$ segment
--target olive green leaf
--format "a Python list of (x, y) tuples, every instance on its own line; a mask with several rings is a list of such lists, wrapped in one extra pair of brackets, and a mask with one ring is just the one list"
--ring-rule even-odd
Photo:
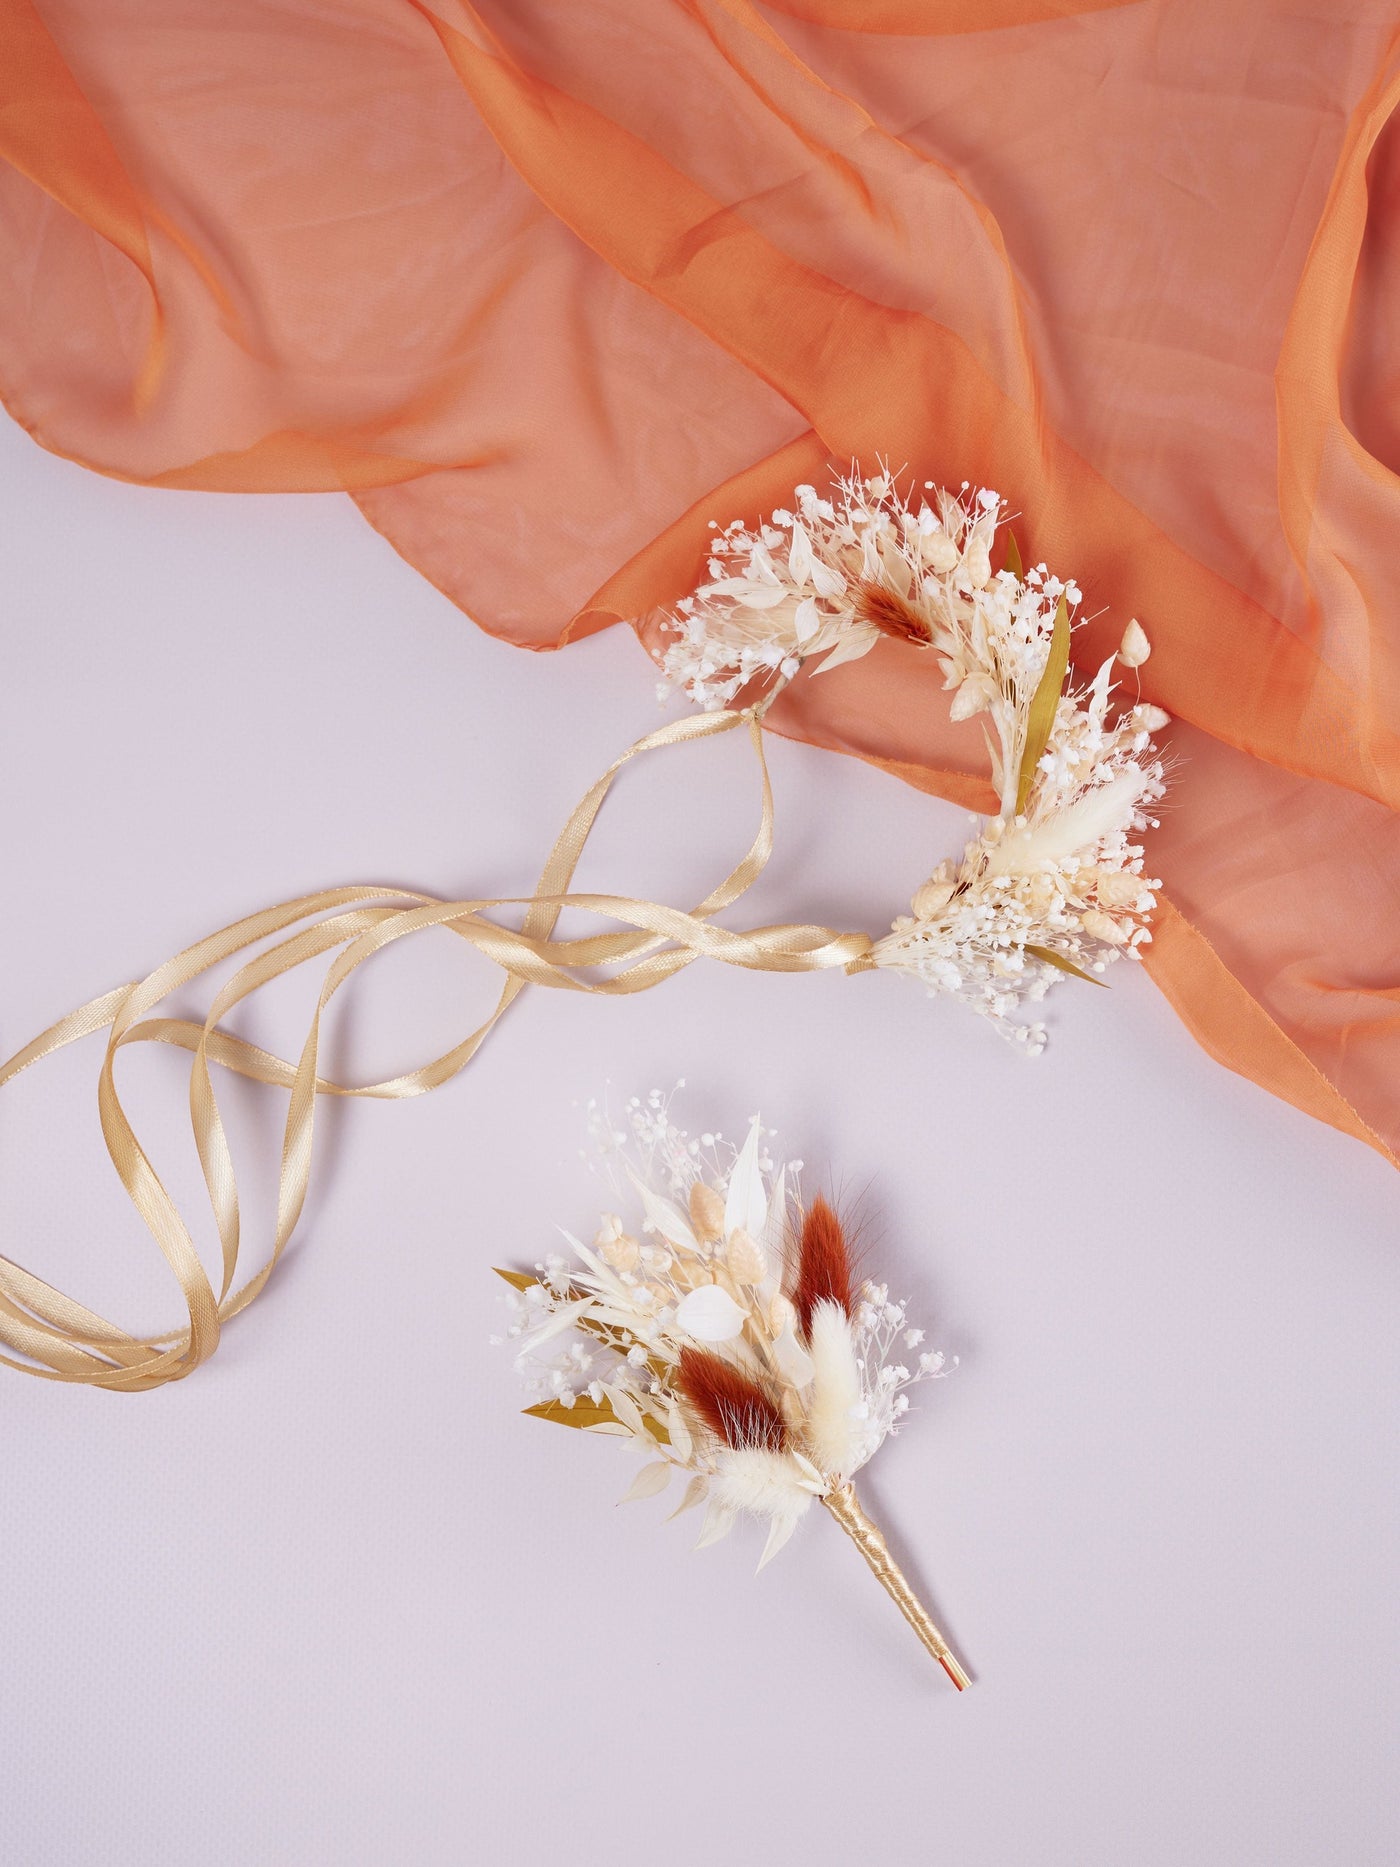
[(1105, 981), (1095, 978), (1064, 956), (1048, 948), (1028, 943), (1023, 949), (1026, 954), (1044, 962), (1059, 970), (1103, 989), (1108, 989)]
[(1018, 776), (1016, 808), (1018, 816), (1024, 811), (1038, 764), (1048, 742), (1068, 667), (1070, 632), (1066, 603), (1062, 595), (1055, 609), (1052, 638), (1046, 664), (1029, 709), (1025, 741)]

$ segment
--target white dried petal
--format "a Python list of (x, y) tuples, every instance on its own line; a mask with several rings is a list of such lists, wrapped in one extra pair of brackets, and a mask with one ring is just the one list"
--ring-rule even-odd
[(668, 1521), (677, 1517), (698, 1504), (706, 1497), (710, 1480), (703, 1474), (697, 1474), (691, 1477), (680, 1502), (673, 1511), (669, 1513)]
[(633, 1397), (620, 1387), (610, 1383), (603, 1383), (603, 1390), (616, 1419), (632, 1433), (634, 1437), (653, 1443), (640, 1411)]
[(785, 1328), (775, 1332), (771, 1350), (771, 1362), (781, 1378), (790, 1388), (799, 1390), (805, 1388), (812, 1378), (812, 1360), (806, 1348), (798, 1339), (793, 1320), (789, 1320)]
[(693, 1439), (680, 1407), (673, 1401), (669, 1406), (666, 1423), (669, 1439), (675, 1455), (684, 1463), (689, 1463), (693, 1453)]
[(666, 1488), (671, 1474), (671, 1466), (664, 1460), (658, 1460), (643, 1466), (638, 1472), (619, 1502), (632, 1501), (653, 1496)]
[(799, 647), (806, 645), (818, 631), (820, 624), (820, 612), (815, 598), (809, 597), (802, 600), (797, 606), (794, 612), (793, 622), (795, 639)]
[(998, 688), (990, 676), (980, 673), (972, 673), (962, 681), (950, 706), (950, 717), (955, 723), (967, 719), (986, 709), (998, 696)]
[(681, 1331), (700, 1342), (715, 1343), (733, 1340), (741, 1334), (744, 1322), (744, 1312), (729, 1294), (720, 1285), (712, 1284), (701, 1285), (686, 1295), (677, 1307), (676, 1322)]

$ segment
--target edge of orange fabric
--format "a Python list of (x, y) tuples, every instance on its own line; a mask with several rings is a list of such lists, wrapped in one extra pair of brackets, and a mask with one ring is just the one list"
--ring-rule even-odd
[[(1032, 557), (1076, 562), (1081, 579), (1114, 592), (1117, 616), (1171, 608), (1174, 628), (1162, 634), (1151, 665), (1150, 697), (1222, 740), (1285, 769), (1335, 782), (1400, 809), (1400, 740), (1376, 724), (1368, 745), (1358, 730), (1356, 698), (1316, 653), (1235, 586), (1191, 557), (992, 380), (959, 337), (930, 318), (858, 298), (780, 252), (736, 211), (721, 204), (620, 126), (542, 80), (527, 78), (483, 37), (480, 43), (412, 0), (429, 19), (507, 159), (552, 211), (614, 268), (663, 300), (738, 358), (800, 410), (837, 459), (899, 458), (935, 479), (1012, 486), (1030, 518), (1025, 528)], [(1116, 646), (1106, 620), (1083, 630), (1086, 653), (1101, 659)], [(942, 437), (930, 435), (926, 410), (940, 408)], [(853, 361), (839, 373), (828, 367), (833, 350)]]
[(1153, 919), (1153, 942), (1143, 953), (1144, 966), (1195, 1039), (1218, 1063), (1253, 1081), (1297, 1109), (1369, 1145), (1393, 1166), (1400, 1167), (1400, 1159), (1296, 1043), (1282, 1030), (1221, 959), (1205, 935), (1170, 901), (1161, 895)]

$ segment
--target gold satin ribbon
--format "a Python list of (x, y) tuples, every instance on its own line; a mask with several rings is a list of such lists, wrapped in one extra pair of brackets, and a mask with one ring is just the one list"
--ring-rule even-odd
[[(428, 1093), (461, 1072), (526, 984), (612, 996), (646, 991), (703, 957), (755, 970), (797, 972), (859, 967), (873, 944), (869, 936), (798, 923), (733, 932), (713, 925), (711, 916), (736, 902), (762, 873), (772, 849), (773, 799), (763, 748), (760, 707), (686, 717), (638, 740), (585, 793), (553, 846), (533, 895), (449, 902), (409, 891), (358, 885), (311, 893), (237, 921), (182, 951), (142, 979), (96, 998), (51, 1026), (0, 1068), (0, 1088), (38, 1061), (99, 1030), (109, 1031), (97, 1092), (102, 1130), (112, 1165), (179, 1282), (189, 1321), (168, 1334), (143, 1339), (121, 1330), (5, 1258), (0, 1258), (0, 1342), (13, 1351), (0, 1362), (39, 1377), (136, 1392), (187, 1376), (216, 1350), (223, 1324), (258, 1297), (296, 1228), (309, 1185), (319, 1095), (395, 1099)], [(761, 772), (761, 825), (746, 855), (718, 887), (689, 913), (633, 897), (567, 892), (594, 823), (618, 773), (634, 758), (653, 750), (725, 733), (746, 724)], [(496, 964), (506, 974), (494, 1010), (468, 1037), (417, 1070), (377, 1083), (350, 1087), (318, 1074), (322, 1013), (353, 973), (386, 946), (430, 928), (446, 928)], [(141, 1146), (115, 1087), (115, 1057), (126, 1045), (165, 1043), (191, 1052), (189, 1117), (221, 1246), (222, 1277), (216, 1294), (188, 1228)], [(266, 1263), (241, 1286), (235, 1285), (242, 1237), (236, 1176), (210, 1073), (213, 1064), (290, 1093), (282, 1150), (274, 1238)], [(226, 1031), (222, 1022), (236, 1006), (275, 980), (328, 953), (331, 958), (299, 1059), (290, 1063)], [(219, 988), (202, 1023), (150, 1015), (171, 993), (270, 938)], [(552, 938), (565, 907), (583, 909), (632, 929), (568, 941)], [(487, 918), (491, 911), (516, 906), (525, 908), (519, 931)], [(604, 979), (577, 976), (598, 967), (621, 967)]]

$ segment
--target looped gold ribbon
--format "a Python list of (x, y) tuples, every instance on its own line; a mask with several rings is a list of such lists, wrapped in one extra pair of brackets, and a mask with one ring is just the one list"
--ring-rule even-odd
[[(179, 1282), (189, 1317), (185, 1327), (146, 1339), (117, 1328), (6, 1258), (0, 1258), (0, 1339), (11, 1351), (0, 1362), (43, 1378), (136, 1392), (188, 1375), (217, 1348), (222, 1324), (257, 1298), (295, 1230), (309, 1186), (318, 1096), (394, 1099), (425, 1094), (461, 1072), (526, 984), (612, 996), (646, 991), (703, 957), (755, 970), (796, 972), (859, 967), (873, 944), (868, 935), (799, 924), (731, 931), (712, 925), (713, 916), (739, 899), (763, 871), (772, 850), (773, 798), (762, 742), (761, 707), (684, 718), (638, 740), (588, 789), (555, 842), (533, 895), (449, 902), (409, 891), (357, 885), (313, 893), (251, 915), (204, 938), (138, 981), (104, 994), (61, 1019), (0, 1067), (0, 1088), (32, 1065), (88, 1035), (109, 1031), (97, 1092), (103, 1136), (116, 1173)], [(592, 828), (618, 772), (641, 753), (729, 732), (747, 724), (761, 774), (761, 825), (746, 855), (718, 887), (688, 913), (634, 897), (567, 892)], [(435, 926), (458, 935), (506, 974), (495, 1008), (480, 1026), (430, 1063), (386, 1081), (354, 1087), (318, 1074), (321, 1021), (329, 1002), (357, 969), (385, 947)], [(150, 1041), (190, 1051), (189, 1119), (220, 1241), (223, 1274), (216, 1294), (185, 1222), (142, 1148), (116, 1090), (114, 1067), (118, 1051)], [(212, 1064), (290, 1093), (282, 1150), (274, 1238), (266, 1263), (240, 1287), (235, 1285), (242, 1239), (236, 1176), (211, 1077)], [(333, 954), (299, 1058), (294, 1065), (223, 1029), (223, 1019), (265, 985), (326, 954)], [(174, 991), (270, 938), (277, 942), (246, 960), (215, 994), (203, 1023), (149, 1015)], [(564, 908), (583, 909), (632, 929), (568, 941), (552, 938)], [(488, 918), (490, 912), (514, 906), (525, 909), (518, 931)], [(581, 970), (621, 967), (604, 978), (580, 978)]]

